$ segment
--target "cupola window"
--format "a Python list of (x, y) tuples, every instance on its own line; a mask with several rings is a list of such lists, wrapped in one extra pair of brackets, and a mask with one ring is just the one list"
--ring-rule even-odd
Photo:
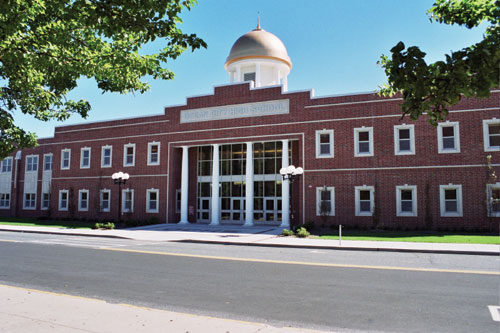
[(244, 73), (244, 81), (254, 81), (255, 83), (256, 77), (256, 73), (254, 72), (250, 72), (248, 73)]

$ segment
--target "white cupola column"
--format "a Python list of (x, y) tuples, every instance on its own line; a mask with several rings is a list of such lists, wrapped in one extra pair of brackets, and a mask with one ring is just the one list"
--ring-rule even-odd
[[(289, 228), (290, 226), (290, 180), (282, 180), (282, 222), (280, 226), (284, 228)], [(286, 140), (282, 140), (282, 168), (287, 168), (289, 159), (289, 149), (288, 145), (289, 141), (287, 138)]]
[(255, 79), (255, 87), (260, 87), (261, 85), (261, 66), (260, 62), (256, 62), (255, 67), (255, 74), (256, 72)]
[(254, 179), (253, 156), (253, 142), (246, 142), (246, 163), (245, 188), (246, 194), (245, 198), (246, 202), (246, 214), (244, 226), (253, 226), (254, 204)]
[(213, 150), (212, 173), (212, 182), (211, 205), (211, 220), (210, 225), (220, 225), (220, 213), (219, 206), (220, 208), (219, 197), (219, 144), (213, 144)]
[(188, 184), (189, 186), (188, 177), (188, 156), (189, 146), (182, 146), (182, 158), (181, 181), (181, 216), (179, 224), (189, 224), (188, 217)]

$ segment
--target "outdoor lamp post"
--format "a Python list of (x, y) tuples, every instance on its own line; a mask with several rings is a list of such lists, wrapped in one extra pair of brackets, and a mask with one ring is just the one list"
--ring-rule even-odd
[(111, 176), (114, 182), (114, 184), (118, 184), (118, 190), (119, 188), (118, 195), (118, 223), (121, 223), (121, 208), (122, 204), (121, 203), (122, 199), (121, 190), (121, 185), (127, 183), (125, 182), (129, 179), (129, 175), (128, 173), (124, 173), (120, 171), (120, 172), (115, 173)]
[(280, 168), (280, 173), (282, 176), (284, 181), (289, 179), (290, 183), (291, 183), (303, 174), (303, 168), (300, 167), (296, 168), (292, 165), (289, 166), (285, 168)]

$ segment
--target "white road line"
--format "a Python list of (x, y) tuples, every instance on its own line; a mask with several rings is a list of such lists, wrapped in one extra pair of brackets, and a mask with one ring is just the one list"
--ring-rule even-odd
[(489, 305), (488, 308), (492, 317), (493, 320), (499, 322), (500, 322), (500, 306), (497, 306)]

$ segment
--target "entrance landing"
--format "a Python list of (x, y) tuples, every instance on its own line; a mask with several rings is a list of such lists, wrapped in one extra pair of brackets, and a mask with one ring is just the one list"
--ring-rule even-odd
[(229, 225), (222, 225), (214, 226), (206, 224), (193, 223), (187, 224), (179, 224), (170, 223), (166, 224), (160, 224), (130, 228), (127, 230), (139, 230), (162, 231), (172, 231), (195, 232), (218, 233), (227, 233), (250, 234), (258, 234), (277, 235), (281, 234), (283, 228), (278, 226), (253, 226)]

